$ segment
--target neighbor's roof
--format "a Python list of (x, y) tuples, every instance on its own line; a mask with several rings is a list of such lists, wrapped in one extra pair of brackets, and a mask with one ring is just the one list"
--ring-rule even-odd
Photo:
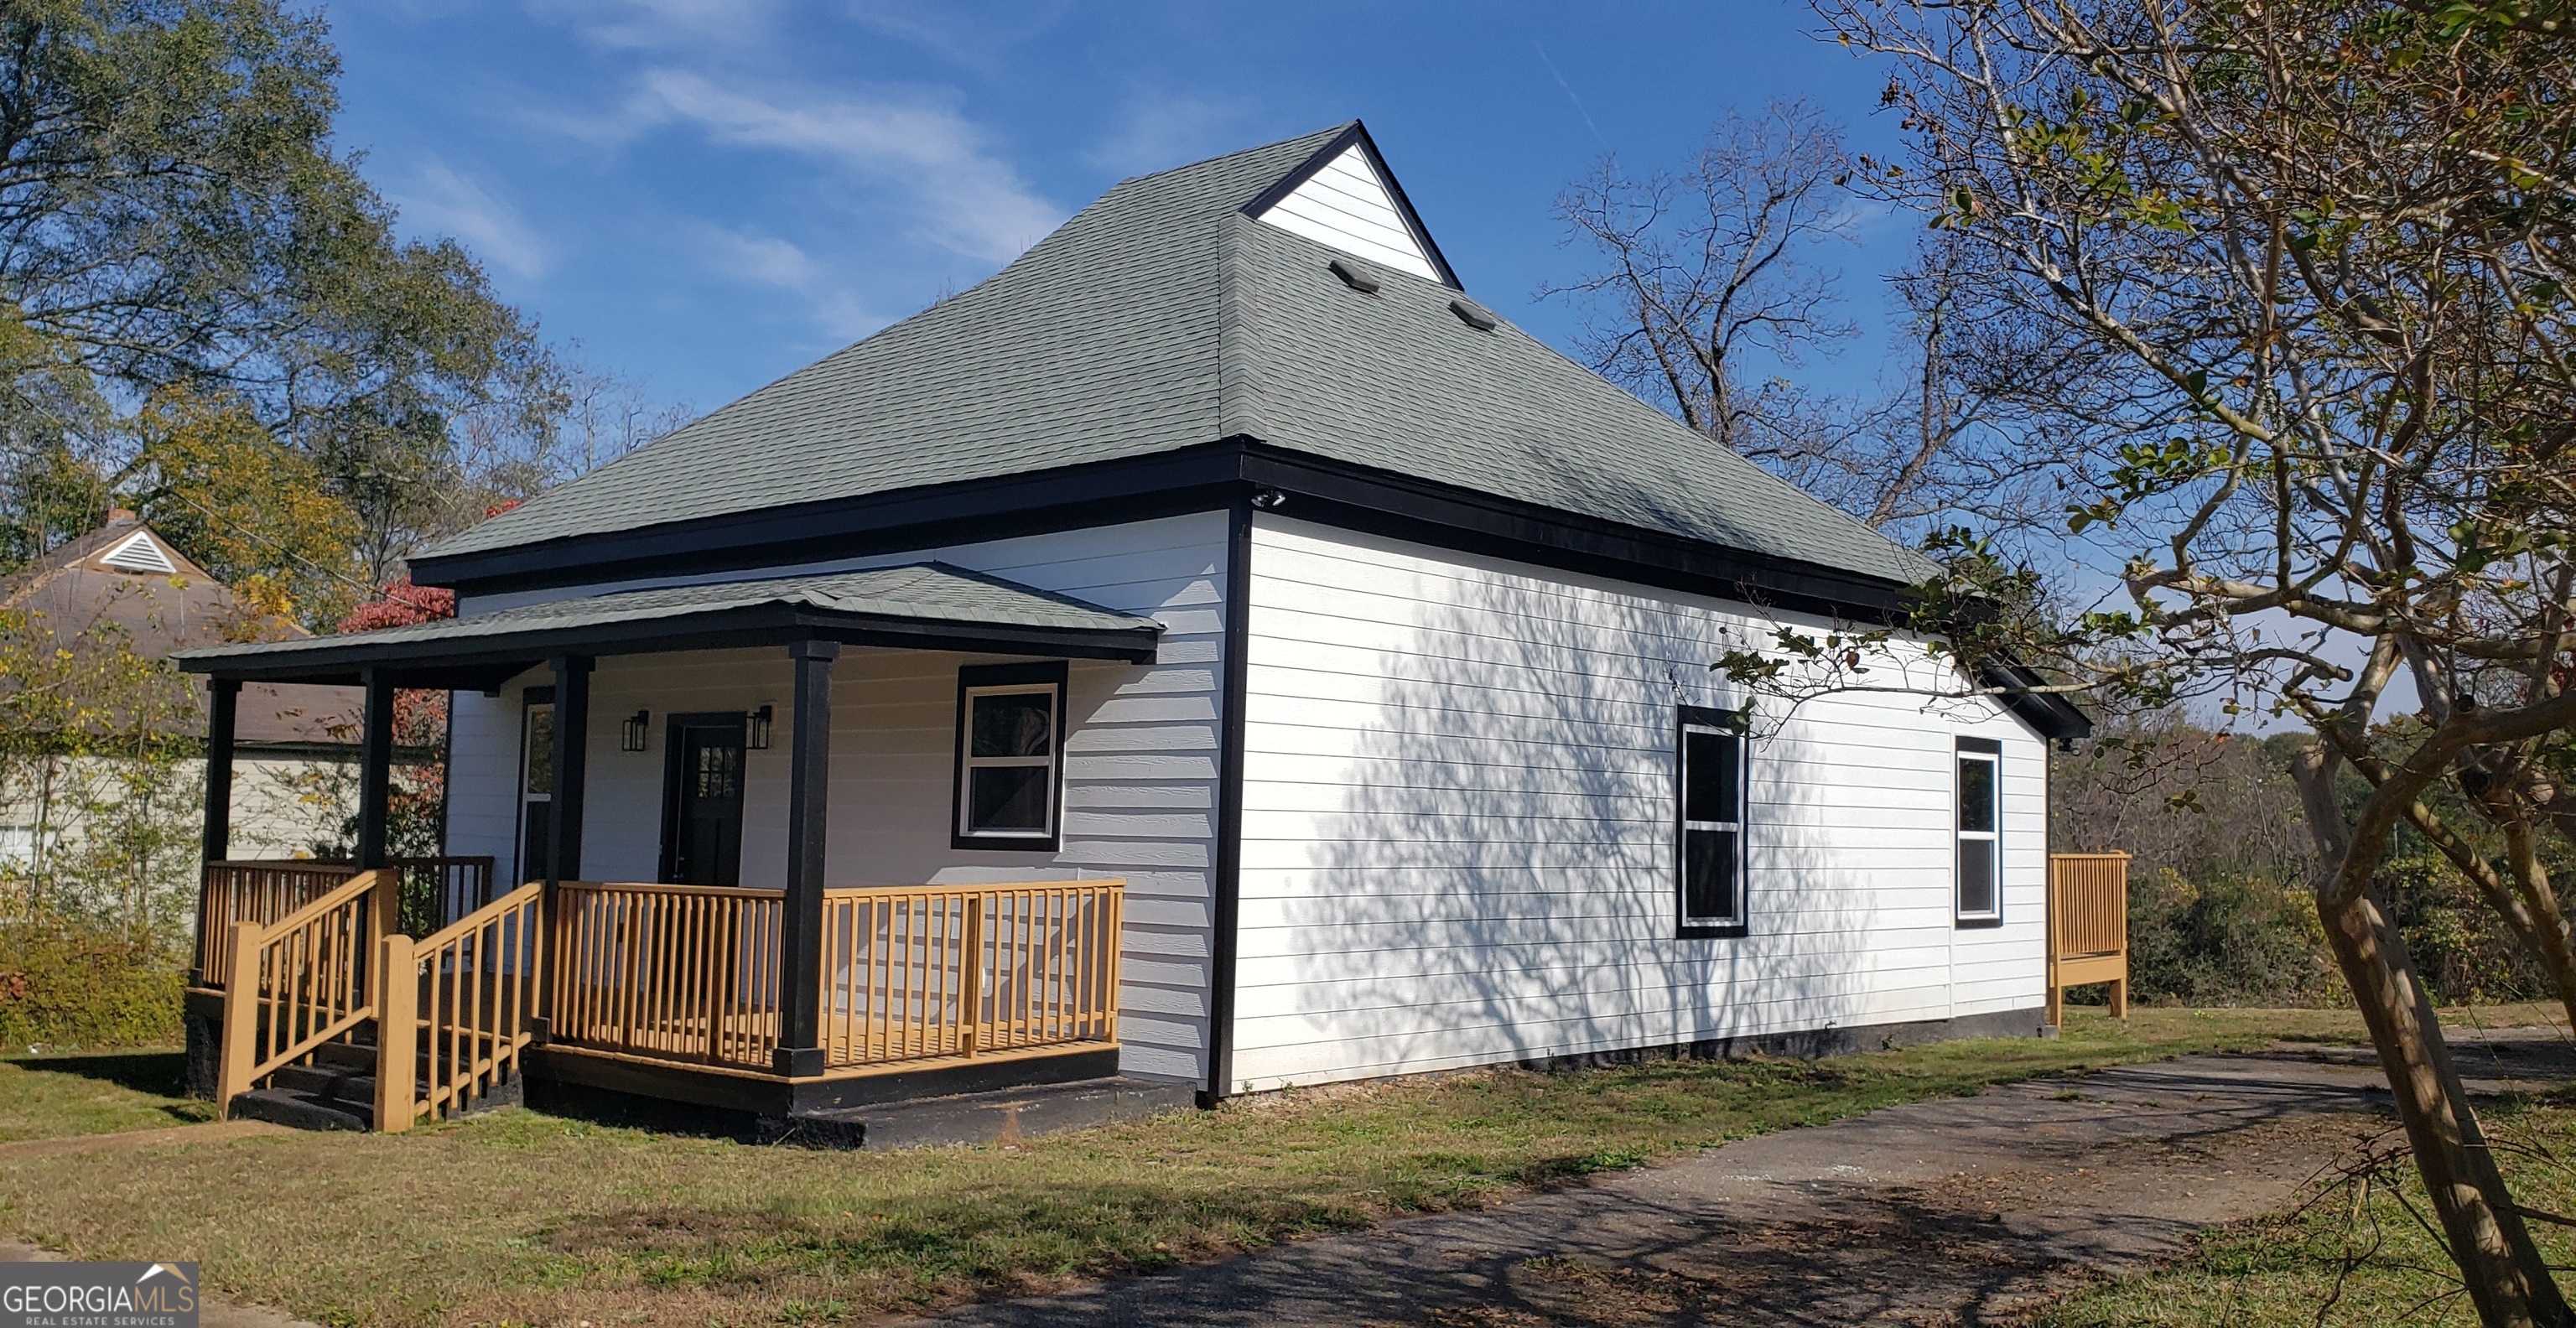
[(987, 281), (759, 390), (652, 444), (438, 545), (427, 558), (502, 550), (595, 534), (1134, 457), (1237, 438), (1752, 552), (1895, 581), (1918, 579), (1923, 563), (1900, 546), (1646, 404), (1506, 322), (1480, 331), (1451, 310), (1455, 288), (1377, 264), (1378, 293), (1362, 296), (1327, 271), (1341, 251), (1246, 214), (1248, 206), (1367, 137), (1355, 123), (1120, 183)]
[(516, 666), (568, 648), (600, 653), (671, 648), (671, 640), (685, 636), (699, 648), (725, 645), (724, 633), (791, 629), (795, 634), (897, 642), (938, 640), (954, 648), (1004, 649), (1029, 638), (1150, 656), (1160, 623), (953, 566), (925, 563), (784, 578), (695, 584), (594, 595), (370, 632), (183, 651), (175, 657), (190, 671), (263, 676), (329, 676), (358, 665), (507, 663)]
[[(119, 511), (100, 526), (41, 555), (0, 584), (0, 610), (26, 613), (26, 629), (72, 652), (119, 643), (140, 658), (158, 659), (245, 633), (300, 638), (310, 635), (294, 623), (265, 614), (211, 575), (131, 513)], [(237, 698), (236, 740), (245, 746), (354, 746), (362, 708), (362, 694), (342, 686), (252, 685)], [(201, 685), (195, 695), (201, 708), (206, 694)]]

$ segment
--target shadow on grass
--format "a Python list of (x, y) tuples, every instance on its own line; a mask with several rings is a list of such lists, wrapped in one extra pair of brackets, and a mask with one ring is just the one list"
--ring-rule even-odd
[(186, 1097), (186, 1052), (174, 1049), (169, 1050), (68, 1053), (13, 1057), (7, 1062), (26, 1070), (65, 1074), (108, 1082), (133, 1091), (165, 1097)]

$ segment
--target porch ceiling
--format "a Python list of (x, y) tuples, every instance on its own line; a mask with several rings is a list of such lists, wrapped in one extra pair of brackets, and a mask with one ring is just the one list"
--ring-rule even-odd
[(187, 671), (243, 680), (353, 683), (372, 668), (401, 686), (479, 688), (491, 686), (556, 654), (605, 655), (719, 649), (818, 639), (857, 645), (1153, 662), (1161, 625), (1155, 621), (949, 565), (924, 563), (796, 577), (667, 587), (589, 596), (368, 633), (187, 650), (172, 656)]

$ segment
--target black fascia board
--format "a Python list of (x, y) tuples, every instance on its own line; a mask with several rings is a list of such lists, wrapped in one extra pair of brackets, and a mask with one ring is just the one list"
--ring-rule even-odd
[(1901, 621), (1906, 591), (1898, 582), (1725, 547), (1235, 437), (1163, 453), (439, 558), (412, 563), (416, 583), (450, 586), (464, 597), (710, 571), (754, 570), (1221, 510), (1263, 488), (1289, 496), (1281, 514), (1443, 547), (1665, 588), (1873, 622)]
[(2092, 718), (2064, 695), (2026, 690), (2044, 684), (2045, 680), (2026, 666), (2013, 661), (1993, 661), (1979, 670), (1988, 686), (2006, 689), (1996, 698), (2010, 711), (2047, 739), (2068, 742), (2091, 736), (2093, 728)]
[(537, 628), (490, 637), (369, 641), (363, 635), (291, 652), (179, 659), (183, 670), (248, 681), (337, 682), (367, 668), (390, 671), (400, 683), (465, 688), (465, 678), (509, 677), (543, 659), (562, 654), (597, 656), (742, 648), (821, 639), (854, 645), (1151, 663), (1155, 659), (1159, 628), (1057, 628), (934, 622), (898, 616), (825, 612), (792, 605), (758, 605), (612, 623)]
[(1243, 477), (1257, 489), (1277, 489), (1289, 500), (1269, 510), (1301, 519), (1614, 579), (1762, 605), (1886, 623), (1900, 622), (1907, 611), (1906, 587), (1894, 581), (1741, 550), (1249, 441), (1245, 443)]
[(464, 597), (644, 578), (653, 575), (745, 570), (909, 550), (966, 539), (981, 541), (1220, 509), (1237, 496), (1241, 470), (1233, 439), (1131, 457), (766, 509), (410, 561), (415, 583), (449, 587)]

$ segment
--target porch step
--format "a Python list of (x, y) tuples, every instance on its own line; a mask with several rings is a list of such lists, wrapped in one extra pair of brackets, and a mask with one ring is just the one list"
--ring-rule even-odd
[(766, 1122), (761, 1136), (768, 1141), (827, 1147), (889, 1150), (965, 1143), (1007, 1144), (1048, 1133), (1152, 1115), (1195, 1105), (1197, 1083), (1112, 1076), (1071, 1082), (800, 1113)]
[(301, 1129), (329, 1131), (365, 1131), (371, 1127), (373, 1116), (372, 1106), (347, 1103), (288, 1088), (270, 1086), (234, 1096), (228, 1112), (233, 1119), (255, 1119)]

